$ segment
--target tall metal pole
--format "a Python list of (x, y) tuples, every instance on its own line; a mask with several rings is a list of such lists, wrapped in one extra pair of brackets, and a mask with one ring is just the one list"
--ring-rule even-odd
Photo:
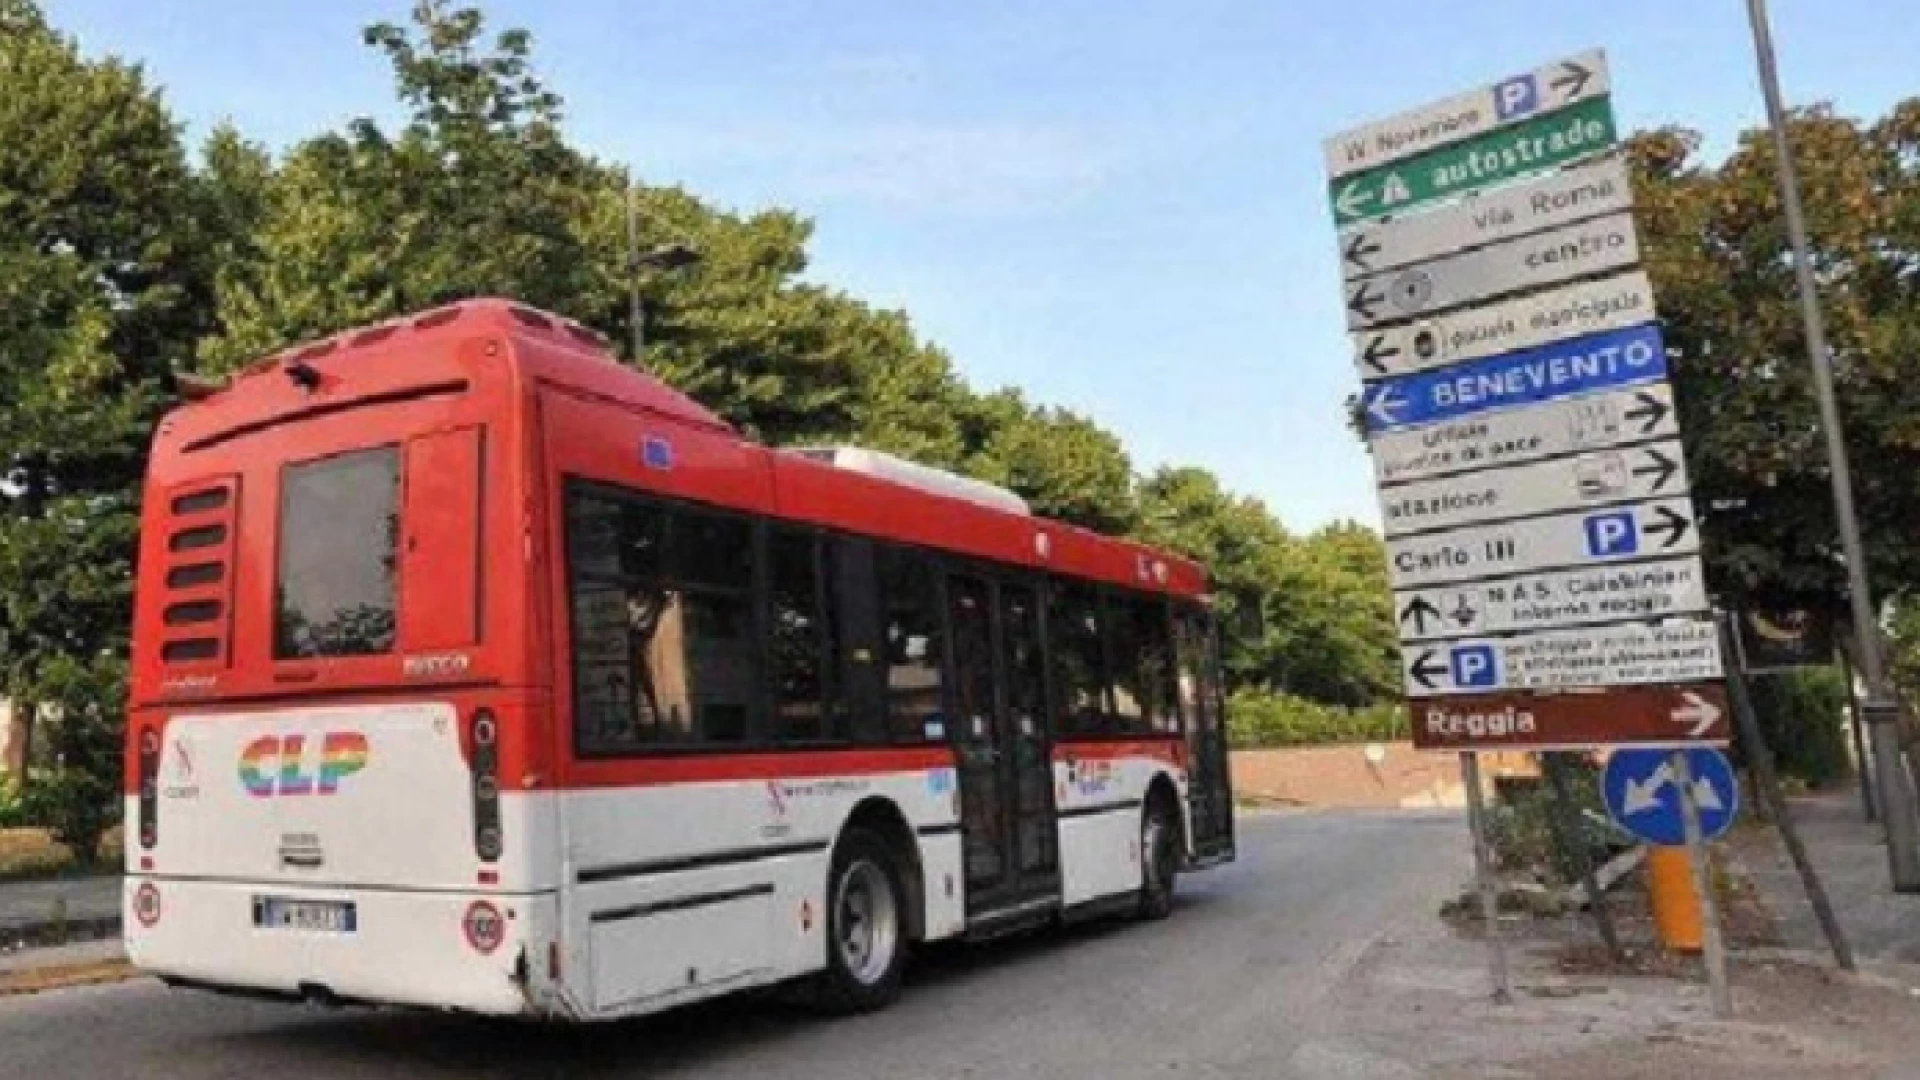
[(626, 216), (628, 247), (627, 269), (629, 278), (630, 310), (631, 358), (636, 365), (644, 362), (644, 311), (640, 286), (641, 255), (639, 241), (637, 195), (635, 186), (629, 180), (626, 190)]
[(1747, 0), (1759, 72), (1775, 149), (1782, 199), (1786, 214), (1807, 345), (1827, 448), (1837, 523), (1848, 568), (1849, 594), (1860, 668), (1867, 685), (1867, 699), (1862, 706), (1863, 717), (1869, 722), (1882, 814), (1888, 842), (1891, 882), (1897, 892), (1920, 892), (1920, 819), (1916, 819), (1915, 794), (1905, 774), (1898, 733), (1898, 704), (1888, 680), (1853, 499), (1850, 470), (1833, 383), (1832, 362), (1815, 287), (1797, 175), (1789, 146), (1774, 51), (1764, 0)]

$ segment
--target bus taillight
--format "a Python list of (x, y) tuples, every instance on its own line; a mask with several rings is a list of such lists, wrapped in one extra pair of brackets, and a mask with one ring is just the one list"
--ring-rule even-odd
[(492, 711), (483, 708), (476, 711), (471, 722), (472, 758), (472, 793), (474, 809), (475, 847), (479, 858), (486, 862), (495, 862), (502, 853), (498, 780), (498, 723)]
[(158, 814), (157, 779), (161, 740), (157, 727), (147, 727), (142, 729), (139, 739), (138, 756), (139, 837), (142, 848), (151, 849), (156, 846), (158, 835)]

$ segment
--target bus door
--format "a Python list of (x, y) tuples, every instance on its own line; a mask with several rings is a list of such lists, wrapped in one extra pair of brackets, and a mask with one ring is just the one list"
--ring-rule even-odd
[(1176, 607), (1175, 621), (1178, 682), (1190, 762), (1188, 797), (1193, 861), (1198, 864), (1227, 861), (1234, 855), (1233, 808), (1217, 637), (1212, 617), (1201, 610)]
[(1030, 583), (994, 580), (971, 573), (953, 573), (947, 577), (947, 601), (952, 649), (955, 724), (951, 725), (958, 759), (968, 920), (972, 921), (1002, 913), (1050, 906), (1059, 896), (1058, 844), (1052, 802), (1051, 750), (1045, 707), (1038, 590)]

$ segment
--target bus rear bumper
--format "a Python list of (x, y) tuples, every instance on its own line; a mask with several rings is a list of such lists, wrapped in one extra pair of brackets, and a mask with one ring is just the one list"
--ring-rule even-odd
[[(368, 888), (343, 889), (128, 875), (124, 895), (126, 947), (132, 964), (173, 984), (262, 997), (311, 1000), (331, 1004), (393, 1004), (507, 1016), (556, 1016), (568, 1013), (550, 978), (550, 942), (557, 940), (558, 913), (554, 894), (469, 893)], [(294, 929), (261, 925), (260, 905), (269, 900), (353, 905), (350, 929)]]

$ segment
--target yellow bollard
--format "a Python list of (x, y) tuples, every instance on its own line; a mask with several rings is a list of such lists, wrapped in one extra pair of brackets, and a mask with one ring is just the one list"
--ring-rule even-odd
[(1696, 953), (1703, 948), (1704, 928), (1701, 905), (1694, 888), (1687, 848), (1678, 846), (1649, 846), (1646, 862), (1648, 886), (1653, 919), (1657, 934), (1666, 947), (1679, 952)]

